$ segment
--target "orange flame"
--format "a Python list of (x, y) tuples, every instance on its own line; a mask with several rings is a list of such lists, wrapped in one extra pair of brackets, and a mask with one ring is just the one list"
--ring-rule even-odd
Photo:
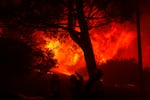
[(79, 46), (75, 44), (71, 39), (72, 38), (67, 38), (65, 42), (66, 43), (62, 43), (56, 39), (51, 39), (49, 43), (48, 44), (47, 43), (45, 47), (50, 49), (54, 51), (54, 56), (55, 54), (54, 58), (57, 59), (58, 64), (57, 62), (57, 64), (58, 68), (53, 68), (51, 69), (52, 71), (64, 73), (64, 74), (69, 75), (72, 73), (74, 73), (75, 70), (79, 70), (78, 69), (79, 64), (80, 66), (84, 66), (85, 65), (83, 57), (83, 55), (82, 51)]
[(115, 23), (111, 23), (110, 26), (106, 26), (106, 30), (105, 28), (103, 29), (92, 30), (90, 33), (91, 39), (93, 46), (94, 51), (96, 60), (98, 64), (105, 63), (106, 63), (106, 61), (111, 59), (115, 57), (119, 53), (117, 52), (121, 49), (125, 49), (123, 50), (130, 48), (128, 47), (132, 45), (131, 44), (136, 38), (136, 33), (132, 28), (132, 30), (126, 25), (130, 25), (127, 23), (123, 25)]
[[(128, 23), (120, 24), (116, 23), (112, 23), (107, 26), (101, 27), (103, 28), (94, 29), (90, 30), (90, 36), (94, 51), (95, 57), (97, 64), (106, 63), (108, 59), (109, 60), (117, 57), (121, 57), (123, 56), (118, 53), (120, 50), (126, 50), (130, 49), (130, 47), (133, 41), (136, 40), (136, 32), (132, 26), (132, 25)], [(65, 42), (58, 41), (60, 40), (56, 38), (49, 38), (44, 35), (44, 32), (38, 32), (38, 39), (40, 35), (41, 37), (42, 38), (37, 40), (42, 40), (42, 39), (46, 41), (46, 44), (42, 44), (43, 47), (51, 49), (54, 53), (54, 58), (57, 59), (58, 63), (57, 64), (58, 67), (57, 68), (53, 68), (50, 70), (68, 75), (69, 75), (85, 67), (85, 63), (83, 53), (81, 49), (70, 37), (66, 38)], [(127, 57), (133, 57), (129, 55), (128, 55)]]

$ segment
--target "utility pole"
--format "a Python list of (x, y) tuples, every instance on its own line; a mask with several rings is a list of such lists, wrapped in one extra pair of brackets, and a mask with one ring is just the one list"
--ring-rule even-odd
[(140, 15), (139, 4), (139, 0), (137, 0), (136, 3), (136, 23), (137, 27), (136, 25), (137, 29), (137, 35), (138, 49), (138, 59), (139, 73), (139, 91), (142, 98), (143, 94), (143, 90), (144, 86), (143, 79), (143, 70), (142, 55), (142, 49), (141, 38), (141, 34), (140, 30), (141, 32), (140, 27)]

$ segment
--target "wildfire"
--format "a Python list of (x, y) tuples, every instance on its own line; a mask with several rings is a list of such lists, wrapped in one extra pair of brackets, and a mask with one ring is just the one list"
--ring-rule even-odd
[(51, 39), (49, 43), (47, 43), (45, 47), (50, 49), (53, 50), (54, 54), (54, 58), (57, 59), (57, 63), (58, 62), (56, 66), (58, 66), (58, 68), (52, 68), (51, 71), (53, 71), (61, 73), (68, 75), (70, 75), (72, 72), (73, 74), (76, 69), (77, 71), (79, 67), (77, 67), (81, 65), (82, 66), (86, 65), (84, 63), (83, 55), (82, 51), (78, 45), (74, 43), (71, 39), (72, 38), (67, 38), (65, 42), (63, 43), (62, 43), (59, 41), (55, 39)]
[[(110, 26), (106, 26), (106, 29), (104, 26), (104, 29), (91, 30), (90, 34), (91, 38), (91, 39), (93, 46), (94, 51), (96, 60), (98, 64), (105, 63), (107, 62), (105, 61), (112, 59), (118, 55), (118, 51), (121, 49), (127, 50), (131, 45), (131, 44), (136, 38), (136, 32), (134, 30), (128, 29), (130, 28), (126, 25), (130, 25), (127, 23), (123, 25), (115, 23), (111, 23)], [(128, 55), (129, 57), (131, 56), (129, 55)]]
[[(90, 36), (94, 51), (95, 57), (97, 64), (105, 63), (108, 61), (106, 60), (114, 59), (112, 58), (123, 56), (118, 52), (121, 50), (128, 50), (131, 45), (131, 44), (136, 38), (136, 31), (132, 29), (134, 28), (129, 27), (129, 23), (124, 24), (112, 23), (108, 26), (106, 26), (102, 28), (90, 30)], [(55, 38), (50, 38), (46, 37), (43, 33), (40, 33), (42, 37), (46, 42), (46, 44), (44, 44), (44, 48), (46, 48), (51, 49), (54, 53), (54, 58), (57, 59), (58, 63), (57, 64), (58, 67), (54, 68), (51, 69), (51, 71), (62, 73), (68, 75), (69, 75), (76, 72), (85, 67), (85, 63), (83, 53), (81, 49), (70, 37), (66, 38), (64, 42), (61, 42), (59, 39)], [(130, 55), (127, 56), (130, 57)], [(38, 34), (39, 36), (39, 33)]]

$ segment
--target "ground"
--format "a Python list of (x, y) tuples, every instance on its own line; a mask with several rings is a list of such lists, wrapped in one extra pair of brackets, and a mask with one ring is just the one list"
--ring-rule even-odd
[[(148, 90), (144, 91), (142, 99), (140, 97), (140, 95), (137, 89), (138, 88), (128, 87), (111, 87), (105, 86), (104, 99), (104, 100), (150, 100), (150, 90)], [(51, 94), (51, 90), (50, 85), (51, 84), (49, 80), (51, 78), (50, 74), (48, 77), (46, 76), (48, 78), (43, 77), (35, 78), (35, 77), (30, 78), (30, 82), (29, 80), (30, 85), (27, 86), (26, 90), (26, 94), (27, 96), (36, 97), (40, 95), (46, 96)], [(71, 100), (70, 84), (69, 77), (64, 75), (59, 75), (60, 79), (60, 86), (61, 100)], [(38, 98), (32, 98), (32, 100), (38, 100), (36, 99)], [(39, 100), (40, 100), (42, 99), (38, 99)]]

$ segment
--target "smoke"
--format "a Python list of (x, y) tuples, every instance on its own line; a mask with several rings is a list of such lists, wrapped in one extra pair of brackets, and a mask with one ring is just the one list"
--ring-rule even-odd
[(140, 20), (141, 24), (141, 31), (142, 45), (142, 49), (143, 61), (143, 65), (147, 67), (150, 66), (150, 60), (149, 62), (150, 52), (149, 54), (150, 48), (150, 43), (149, 45), (150, 41), (150, 38), (149, 40), (150, 36), (150, 27), (149, 29), (150, 23), (150, 9), (149, 4), (150, 2), (146, 0), (142, 0), (144, 1), (140, 2), (140, 6), (141, 16)]
[(97, 30), (93, 30), (92, 33), (93, 34), (90, 34), (93, 45), (93, 47), (96, 59), (98, 63), (108, 62), (107, 61), (107, 60), (114, 59), (128, 59), (132, 58), (137, 59), (137, 46), (136, 33), (136, 29), (135, 25), (129, 22), (126, 22), (122, 24), (113, 22), (113, 23), (110, 24), (106, 26), (102, 27)]

